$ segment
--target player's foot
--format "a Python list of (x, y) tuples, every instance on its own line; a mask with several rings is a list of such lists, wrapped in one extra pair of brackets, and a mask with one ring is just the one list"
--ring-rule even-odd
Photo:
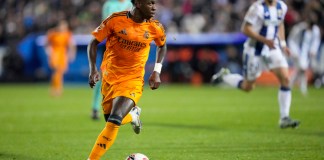
[(131, 124), (135, 133), (138, 134), (140, 133), (142, 128), (142, 124), (140, 120), (140, 118), (141, 108), (137, 106), (135, 106), (135, 108), (134, 106), (130, 112), (131, 116), (132, 116), (132, 120)]
[(280, 119), (279, 125), (281, 129), (290, 128), (295, 128), (299, 126), (300, 122), (301, 121), (296, 120), (292, 120), (292, 119), (288, 117), (283, 117), (285, 118)]
[(91, 118), (94, 120), (98, 120), (99, 118), (98, 111), (97, 110), (93, 110), (92, 113)]
[(221, 68), (218, 72), (213, 75), (211, 79), (211, 83), (214, 84), (218, 82), (224, 81), (223, 80), (223, 78), (221, 78), (225, 75), (230, 74), (230, 70), (227, 68)]

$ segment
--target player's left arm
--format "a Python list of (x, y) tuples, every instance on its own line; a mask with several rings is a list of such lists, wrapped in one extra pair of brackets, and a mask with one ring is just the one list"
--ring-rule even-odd
[(149, 84), (151, 89), (154, 90), (158, 88), (159, 88), (160, 84), (161, 84), (160, 75), (162, 68), (162, 64), (167, 51), (165, 31), (163, 27), (160, 23), (156, 23), (157, 25), (157, 34), (158, 36), (154, 40), (157, 46), (156, 56), (156, 60), (153, 72), (149, 78)]
[(278, 34), (279, 42), (280, 46), (282, 49), (288, 56), (291, 55), (290, 49), (288, 47), (286, 42), (285, 33), (285, 29), (284, 22), (281, 22), (280, 26), (279, 24)]
[(161, 83), (160, 77), (160, 73), (162, 69), (162, 65), (164, 58), (166, 54), (167, 48), (166, 44), (162, 45), (164, 46), (159, 46), (157, 47), (156, 58), (155, 67), (154, 65), (154, 70), (149, 78), (149, 84), (151, 89), (153, 90), (158, 89)]

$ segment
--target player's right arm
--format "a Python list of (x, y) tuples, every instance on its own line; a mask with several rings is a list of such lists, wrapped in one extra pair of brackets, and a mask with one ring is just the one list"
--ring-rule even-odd
[(243, 24), (241, 30), (244, 34), (251, 38), (263, 43), (267, 45), (270, 49), (274, 49), (275, 48), (274, 44), (274, 40), (269, 39), (265, 39), (267, 38), (254, 31), (251, 24), (247, 22), (243, 22)]
[(96, 63), (97, 52), (98, 44), (106, 39), (111, 33), (111, 31), (109, 27), (110, 26), (109, 23), (111, 18), (107, 18), (92, 32), (93, 37), (88, 45), (87, 50), (88, 59), (89, 63), (89, 67), (90, 71), (89, 76), (89, 84), (91, 88), (94, 86), (95, 86), (96, 82), (99, 81), (100, 77), (100, 75), (97, 68)]
[(151, 89), (153, 90), (158, 89), (161, 83), (160, 76), (163, 61), (167, 51), (165, 30), (162, 25), (157, 21), (154, 23), (156, 24), (157, 34), (156, 38), (154, 40), (157, 46), (156, 57), (155, 65), (154, 70), (150, 76), (149, 79), (149, 84)]
[(88, 59), (90, 72), (89, 75), (89, 84), (92, 89), (95, 85), (98, 80), (99, 82), (100, 76), (100, 75), (97, 68), (96, 64), (97, 50), (98, 47), (97, 47), (100, 42), (94, 38), (92, 38), (92, 39), (88, 45), (87, 50)]
[(244, 21), (241, 27), (241, 31), (247, 36), (253, 39), (263, 43), (267, 45), (270, 49), (274, 49), (274, 40), (270, 40), (256, 32), (253, 28), (253, 24), (259, 25), (258, 24), (262, 23), (263, 20), (258, 13), (260, 10), (261, 9), (255, 4), (251, 6), (248, 11), (244, 18)]

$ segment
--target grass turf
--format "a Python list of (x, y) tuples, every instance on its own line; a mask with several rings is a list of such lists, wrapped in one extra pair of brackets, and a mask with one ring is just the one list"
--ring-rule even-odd
[[(144, 153), (152, 160), (185, 160), (189, 159), (200, 160), (304, 160), (324, 159), (324, 91), (310, 88), (308, 97), (303, 97), (297, 89), (293, 92), (293, 99), (291, 111), (291, 116), (302, 121), (301, 126), (297, 129), (289, 129), (281, 130), (278, 126), (279, 108), (277, 104), (277, 87), (258, 87), (251, 93), (245, 94), (238, 90), (207, 86), (199, 87), (184, 85), (162, 85), (159, 90), (153, 91), (146, 87), (139, 104), (142, 109), (143, 130), (140, 135), (134, 134), (130, 125), (121, 126), (116, 142), (102, 159), (119, 160), (124, 160), (127, 155), (134, 152)], [(103, 118), (99, 121), (92, 121), (90, 117), (92, 92), (86, 85), (67, 85), (63, 97), (59, 98), (50, 98), (47, 85), (31, 84), (17, 84), (5, 85), (1, 84), (0, 89), (0, 160), (42, 160), (46, 159), (55, 160), (65, 160), (86, 159), (99, 133), (104, 125)]]

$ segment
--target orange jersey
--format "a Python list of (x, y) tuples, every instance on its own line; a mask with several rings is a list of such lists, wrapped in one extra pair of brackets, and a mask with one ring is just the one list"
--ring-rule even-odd
[(71, 32), (64, 32), (50, 31), (47, 36), (47, 40), (52, 49), (50, 55), (50, 61), (49, 63), (52, 68), (61, 69), (61, 70), (65, 70), (67, 69), (67, 65), (68, 59), (67, 52), (70, 41), (72, 37), (72, 36)]
[(115, 13), (103, 21), (100, 26), (95, 29), (92, 34), (100, 43), (106, 39), (106, 49), (101, 67), (103, 78), (106, 81), (111, 84), (122, 82), (127, 80), (139, 78), (143, 79), (144, 74), (145, 72), (144, 68), (147, 60), (150, 49), (150, 43), (154, 40), (157, 46), (164, 46), (166, 39), (164, 29), (162, 25), (156, 20), (151, 20), (141, 23), (137, 23), (132, 20), (129, 16), (129, 11), (124, 11)]

